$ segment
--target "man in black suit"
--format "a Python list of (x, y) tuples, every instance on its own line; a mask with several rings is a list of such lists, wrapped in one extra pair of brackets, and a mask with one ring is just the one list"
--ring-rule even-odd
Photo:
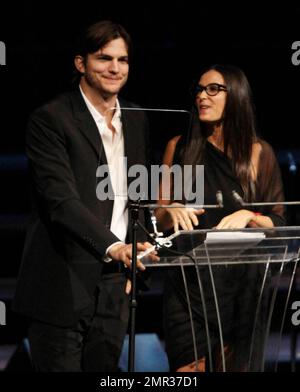
[[(130, 37), (123, 27), (108, 21), (101, 21), (87, 28), (80, 42), (75, 58), (75, 66), (80, 78), (79, 87), (74, 91), (63, 94), (36, 110), (31, 116), (27, 130), (26, 148), (32, 180), (35, 213), (27, 235), (13, 309), (29, 317), (29, 339), (33, 363), (36, 369), (42, 371), (116, 371), (128, 321), (128, 287), (123, 267), (131, 267), (132, 247), (128, 240), (127, 177), (123, 164), (117, 164), (126, 156), (128, 167), (134, 164), (147, 165), (146, 143), (147, 121), (142, 111), (126, 111), (121, 108), (134, 106), (118, 98), (118, 93), (127, 81), (129, 67)], [(114, 200), (99, 200), (96, 189), (100, 180), (96, 177), (97, 167), (109, 163), (109, 180), (115, 195)], [(150, 243), (138, 243), (138, 252), (147, 249)], [(138, 260), (138, 268), (144, 270), (143, 264)]]

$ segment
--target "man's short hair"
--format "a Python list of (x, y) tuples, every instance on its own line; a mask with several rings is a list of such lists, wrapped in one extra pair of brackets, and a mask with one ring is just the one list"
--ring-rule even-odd
[(94, 53), (103, 47), (111, 41), (115, 39), (122, 38), (125, 42), (129, 54), (131, 50), (131, 37), (124, 28), (124, 27), (119, 24), (115, 23), (111, 21), (106, 20), (104, 21), (100, 21), (91, 25), (84, 30), (79, 37), (75, 51), (75, 56), (80, 54), (83, 58), (88, 54)]

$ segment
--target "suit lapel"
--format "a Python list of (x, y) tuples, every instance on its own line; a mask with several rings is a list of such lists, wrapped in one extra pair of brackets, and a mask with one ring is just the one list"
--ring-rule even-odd
[[(128, 170), (132, 165), (136, 164), (136, 144), (134, 143), (135, 137), (136, 128), (135, 121), (135, 112), (128, 110), (121, 110), (122, 114), (122, 120), (124, 139), (124, 153), (127, 158), (127, 173), (128, 175)], [(128, 184), (134, 179), (132, 178), (127, 178)], [(120, 102), (121, 106), (122, 108), (122, 104)]]
[(107, 160), (103, 144), (96, 124), (86, 105), (82, 96), (78, 88), (71, 96), (71, 99), (73, 104), (74, 116), (76, 118), (78, 125), (80, 131), (90, 144), (98, 157), (99, 163), (107, 164)]
[[(87, 140), (98, 157), (99, 163), (103, 164), (107, 164), (107, 159), (101, 137), (100, 137), (98, 128), (84, 101), (79, 89), (72, 93), (71, 98), (73, 104), (74, 116), (77, 121), (79, 130)], [(134, 110), (122, 110), (122, 106), (129, 106), (119, 99), (121, 108), (121, 116), (124, 138), (124, 153), (127, 158), (127, 168), (128, 168), (137, 163), (137, 155), (135, 139), (136, 139), (136, 133), (140, 124), (136, 119), (136, 114)], [(134, 179), (127, 176), (128, 184)]]

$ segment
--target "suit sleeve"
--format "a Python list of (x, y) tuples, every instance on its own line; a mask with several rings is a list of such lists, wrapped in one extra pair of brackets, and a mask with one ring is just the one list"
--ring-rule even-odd
[(26, 136), (26, 151), (28, 158), (33, 181), (33, 186), (38, 199), (39, 207), (45, 217), (51, 224), (56, 225), (61, 229), (68, 232), (76, 241), (85, 247), (93, 254), (101, 259), (109, 245), (120, 240), (82, 203), (78, 193), (66, 146), (66, 141), (63, 132), (55, 122), (55, 119), (45, 110), (41, 110), (33, 114), (29, 121)]

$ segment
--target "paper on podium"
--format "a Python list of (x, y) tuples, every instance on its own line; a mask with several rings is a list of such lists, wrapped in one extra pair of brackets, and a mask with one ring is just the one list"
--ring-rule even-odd
[(225, 264), (229, 262), (235, 262), (239, 261), (239, 258), (244, 251), (247, 251), (247, 257), (251, 258), (249, 252), (254, 251), (254, 256), (259, 251), (256, 245), (266, 238), (265, 233), (263, 232), (225, 231), (215, 231), (211, 232), (207, 232), (206, 237), (203, 244), (193, 249), (194, 254), (200, 262), (207, 260), (207, 250), (209, 253), (210, 261), (214, 263), (219, 263), (224, 262)]
[(204, 242), (209, 244), (210, 243), (222, 243), (226, 242), (227, 243), (231, 242), (235, 243), (244, 242), (258, 243), (259, 242), (266, 237), (264, 232), (248, 232), (238, 231), (224, 232), (220, 231), (222, 232), (208, 232), (206, 238)]

